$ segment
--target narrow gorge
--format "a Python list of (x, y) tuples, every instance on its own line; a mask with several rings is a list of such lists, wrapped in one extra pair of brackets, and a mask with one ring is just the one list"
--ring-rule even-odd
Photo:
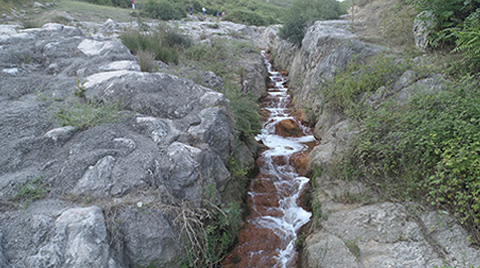
[[(342, 75), (356, 78), (373, 70), (359, 68), (345, 74), (356, 61), (365, 64), (387, 58), (396, 66), (402, 66), (387, 84), (355, 97), (356, 102), (375, 108), (387, 102), (403, 105), (417, 93), (437, 93), (449, 87), (442, 74), (421, 72), (429, 62), (423, 54), (408, 62), (394, 49), (365, 41), (348, 20), (318, 21), (307, 28), (300, 47), (279, 37), (280, 25), (248, 26), (213, 18), (202, 20), (195, 16), (166, 22), (133, 20), (120, 22), (109, 19), (102, 23), (76, 20), (66, 13), (62, 15), (69, 22), (48, 24), (27, 29), (15, 23), (0, 24), (0, 167), (0, 268), (36, 267), (73, 268), (216, 267), (259, 268), (330, 267), (335, 268), (432, 267), (480, 268), (480, 250), (473, 246), (468, 232), (451, 213), (425, 206), (408, 199), (400, 200), (384, 196), (364, 181), (346, 179), (341, 173), (342, 159), (365, 131), (332, 100), (331, 82)], [(121, 42), (125, 29), (151, 37), (157, 29), (165, 32), (177, 30), (190, 46), (176, 63), (155, 60), (146, 72), (138, 54)], [(263, 124), (257, 133), (256, 114), (258, 108)], [(255, 101), (264, 101), (260, 108)]]
[[(316, 141), (312, 134), (312, 130), (302, 124), (298, 119), (294, 117), (290, 108), (291, 99), (286, 86), (287, 80), (281, 72), (274, 70), (265, 53), (262, 51), (269, 75), (269, 81), (268, 96), (264, 98), (262, 111), (266, 119), (260, 134), (256, 135), (257, 140), (267, 148), (262, 151), (257, 161), (259, 168), (259, 174), (252, 180), (248, 193), (248, 203), (250, 212), (246, 220), (246, 226), (240, 230), (238, 243), (235, 248), (222, 263), (222, 267), (275, 267), (284, 268), (297, 266), (298, 260), (296, 249), (297, 235), (301, 227), (310, 221), (311, 213), (300, 206), (300, 198), (309, 183), (309, 179), (300, 175), (298, 170), (306, 167), (295, 167), (294, 159), (306, 158), (309, 150), (315, 145)], [(303, 162), (298, 160), (296, 165)]]

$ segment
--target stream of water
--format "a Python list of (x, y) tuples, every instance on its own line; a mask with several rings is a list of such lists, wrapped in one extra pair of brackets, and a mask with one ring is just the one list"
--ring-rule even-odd
[(300, 156), (306, 152), (315, 140), (311, 129), (305, 126), (292, 115), (290, 107), (291, 98), (285, 85), (287, 80), (285, 76), (273, 69), (272, 64), (268, 61), (266, 53), (262, 52), (270, 76), (271, 86), (268, 90), (268, 96), (265, 98), (262, 111), (267, 115), (261, 133), (256, 136), (257, 141), (263, 143), (267, 149), (263, 150), (257, 160), (260, 172), (250, 185), (248, 195), (248, 202), (251, 212), (246, 219), (246, 225), (239, 231), (239, 242), (235, 248), (222, 262), (222, 267), (261, 268), (290, 268), (297, 267), (298, 256), (295, 245), (297, 234), (301, 227), (310, 221), (311, 213), (301, 207), (299, 198), (309, 181), (306, 177), (300, 176), (292, 163), (293, 156)]

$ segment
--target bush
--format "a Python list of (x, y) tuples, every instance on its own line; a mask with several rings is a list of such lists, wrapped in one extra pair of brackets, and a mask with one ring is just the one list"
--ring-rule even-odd
[(173, 29), (165, 28), (152, 35), (144, 34), (138, 31), (132, 31), (124, 32), (119, 36), (123, 44), (129, 48), (132, 52), (136, 54), (140, 51), (150, 52), (154, 54), (155, 59), (163, 61), (167, 63), (173, 63), (177, 64), (179, 59), (179, 54), (182, 50), (190, 47), (193, 43), (189, 38), (176, 32)]
[(286, 10), (285, 15), (281, 18), (284, 24), (280, 31), (280, 37), (293, 43), (300, 46), (304, 36), (306, 27), (307, 27), (317, 20), (336, 19), (342, 14), (339, 3), (335, 0), (294, 0), (291, 6)]
[(148, 2), (139, 6), (139, 8), (141, 11), (142, 15), (161, 20), (177, 20), (186, 17), (185, 10), (181, 7), (176, 6), (165, 0), (157, 1), (149, 0)]
[[(368, 109), (358, 123), (361, 130), (357, 141), (352, 145), (351, 152), (345, 155), (347, 165), (343, 165), (344, 175), (365, 180), (376, 187), (391, 198), (403, 200), (415, 199), (428, 201), (433, 205), (450, 209), (462, 222), (471, 226), (477, 226), (480, 222), (480, 95), (475, 84), (471, 84), (467, 81), (439, 93), (419, 91), (407, 104), (400, 105), (396, 100), (384, 102), (377, 108)], [(477, 238), (480, 230), (475, 230)]]
[(269, 23), (270, 22), (266, 18), (259, 14), (255, 12), (248, 10), (236, 9), (226, 14), (225, 19), (234, 22), (249, 25), (253, 25), (257, 26), (268, 25)]
[(241, 93), (241, 88), (237, 85), (227, 85), (226, 96), (230, 101), (230, 105), (229, 106), (234, 118), (235, 122), (235, 133), (237, 138), (242, 141), (250, 141), (254, 135), (258, 134), (258, 130), (262, 127), (260, 119), (260, 116), (258, 112), (259, 106), (252, 97)]
[(410, 0), (409, 2), (413, 5), (420, 11), (426, 11), (432, 15), (433, 20), (432, 32), (429, 36), (429, 41), (430, 45), (436, 48), (453, 48), (453, 52), (466, 52), (464, 62), (470, 65), (474, 69), (469, 73), (474, 73), (479, 69), (478, 64), (480, 61), (480, 43), (479, 39), (480, 33), (480, 1), (476, 0)]
[(325, 102), (329, 104), (329, 107), (338, 111), (344, 111), (348, 113), (350, 111), (358, 117), (358, 110), (352, 111), (359, 104), (358, 99), (376, 90), (382, 86), (388, 87), (405, 71), (406, 67), (404, 64), (399, 64), (390, 57), (385, 57), (380, 55), (371, 60), (371, 64), (365, 64), (359, 60), (355, 60), (349, 63), (347, 69), (338, 74), (331, 80), (321, 87), (320, 91), (324, 93)]

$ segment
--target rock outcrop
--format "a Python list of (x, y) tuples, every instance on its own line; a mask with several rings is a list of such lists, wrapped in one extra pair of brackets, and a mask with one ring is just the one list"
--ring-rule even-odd
[[(307, 29), (301, 49), (277, 37), (278, 26), (269, 26), (263, 33), (264, 46), (268, 46), (275, 56), (274, 61), (277, 67), (289, 71), (289, 84), (294, 96), (294, 106), (313, 111), (317, 116), (315, 123), (315, 136), (323, 141), (310, 152), (310, 169), (320, 168), (325, 171), (315, 181), (315, 187), (318, 191), (316, 198), (321, 206), (322, 218), (314, 232), (306, 238), (302, 267), (431, 267), (448, 265), (452, 267), (480, 267), (479, 251), (469, 245), (467, 232), (447, 212), (428, 212), (415, 203), (379, 203), (375, 194), (371, 192), (361, 182), (347, 182), (336, 178), (336, 174), (327, 170), (334, 170), (343, 152), (354, 139), (358, 132), (344, 115), (322, 107), (322, 93), (318, 90), (322, 84), (347, 67), (348, 63), (354, 59), (370, 58), (380, 52), (388, 52), (387, 48), (370, 44), (357, 40), (355, 35), (349, 31), (345, 21), (325, 21), (316, 23)], [(422, 78), (412, 70), (408, 70), (389, 88), (380, 88), (365, 102), (373, 104), (390, 96), (400, 103), (405, 102), (415, 91), (436, 92), (444, 88), (443, 78), (439, 75)]]
[[(236, 183), (226, 166), (235, 151), (240, 150), (246, 162), (254, 163), (252, 152), (234, 139), (232, 120), (228, 108), (228, 101), (223, 94), (180, 77), (164, 73), (142, 73), (136, 57), (114, 36), (121, 24), (110, 21), (101, 26), (100, 34), (86, 37), (80, 29), (58, 24), (47, 24), (40, 28), (22, 30), (12, 25), (0, 25), (0, 106), (2, 110), (0, 117), (0, 199), (0, 267), (145, 267), (153, 264), (162, 267), (179, 267), (185, 259), (184, 241), (171, 207), (186, 202), (194, 203), (208, 191), (220, 201), (233, 201), (239, 195), (230, 193)], [(69, 111), (81, 112), (82, 104), (96, 104), (95, 109), (110, 105), (122, 107), (110, 121), (86, 126), (59, 125), (59, 116), (70, 116)], [(259, 97), (265, 94), (265, 72), (259, 53), (251, 53), (246, 64), (245, 89)], [(210, 73), (206, 85), (215, 87), (223, 82)], [(108, 32), (113, 36), (102, 35), (101, 31)]]

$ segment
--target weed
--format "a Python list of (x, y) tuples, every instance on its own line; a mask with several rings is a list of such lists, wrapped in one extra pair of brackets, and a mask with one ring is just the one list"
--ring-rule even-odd
[(80, 78), (76, 78), (75, 80), (76, 84), (74, 91), (74, 95), (79, 98), (85, 101), (86, 101), (86, 94), (85, 96), (86, 89), (84, 85), (85, 85), (86, 81), (82, 81)]
[(139, 60), (140, 68), (141, 66), (141, 71), (146, 72), (150, 72), (154, 71), (155, 67), (155, 56), (152, 52), (140, 50), (136, 52)]
[(22, 186), (18, 192), (13, 197), (14, 200), (19, 200), (24, 202), (24, 208), (27, 209), (29, 205), (32, 201), (40, 199), (46, 196), (47, 192), (48, 192), (45, 188), (44, 184), (42, 182), (42, 177), (38, 177), (34, 179), (29, 181), (28, 181), (22, 185)]
[(345, 244), (351, 253), (357, 258), (361, 257), (360, 256), (360, 249), (357, 242), (358, 242), (358, 239), (354, 239), (356, 240), (348, 240), (344, 241)]

